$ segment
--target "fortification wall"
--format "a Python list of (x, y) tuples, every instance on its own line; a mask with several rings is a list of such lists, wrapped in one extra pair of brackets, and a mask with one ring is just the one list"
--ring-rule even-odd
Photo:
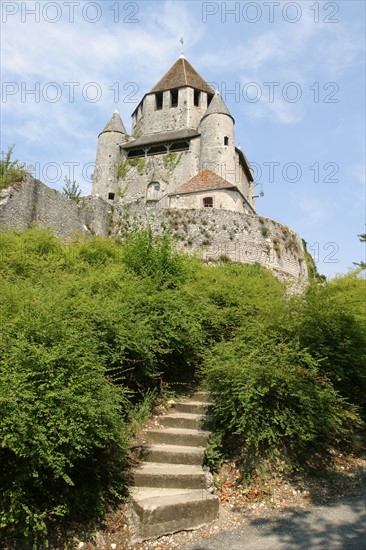
[(79, 204), (65, 197), (56, 190), (50, 188), (38, 180), (27, 174), (23, 182), (19, 183), (0, 191), (0, 230), (26, 230), (34, 224), (43, 227), (51, 229), (55, 235), (62, 237), (71, 237), (77, 232), (89, 235), (93, 234), (108, 235), (110, 226), (110, 216), (111, 206), (100, 198), (93, 196), (82, 198)]
[(246, 213), (241, 213), (211, 208), (195, 210), (189, 209), (164, 209), (146, 206), (145, 204), (115, 205), (113, 211), (111, 205), (96, 196), (83, 197), (78, 204), (30, 176), (26, 176), (24, 182), (0, 191), (0, 230), (25, 230), (33, 224), (51, 229), (55, 235), (66, 238), (72, 237), (77, 232), (87, 235), (117, 235), (122, 237), (137, 223), (141, 227), (150, 226), (156, 235), (160, 235), (166, 230), (170, 230), (177, 243), (177, 247), (208, 262), (225, 261), (229, 260), (242, 263), (259, 263), (268, 268), (281, 280), (295, 282), (297, 289), (301, 289), (307, 282), (307, 270), (302, 240), (289, 228), (273, 220)]
[(178, 248), (195, 255), (208, 262), (224, 261), (228, 260), (241, 263), (259, 263), (268, 268), (282, 281), (297, 282), (299, 288), (307, 283), (307, 270), (303, 245), (301, 238), (288, 227), (268, 218), (264, 218), (254, 215), (209, 208), (198, 210), (172, 209), (161, 210), (137, 204), (132, 204), (128, 206), (116, 206), (114, 213), (114, 232), (122, 237), (136, 222), (142, 227), (150, 226), (154, 234), (161, 235), (165, 229), (169, 229), (176, 240)]

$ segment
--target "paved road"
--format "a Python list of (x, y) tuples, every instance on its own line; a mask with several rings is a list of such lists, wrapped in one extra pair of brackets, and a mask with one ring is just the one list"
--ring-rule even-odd
[(234, 530), (221, 532), (210, 536), (200, 543), (182, 548), (182, 550), (318, 550), (366, 550), (366, 495), (344, 499), (337, 504), (315, 507), (309, 512), (289, 510), (275, 519), (263, 519), (249, 520), (247, 524)]

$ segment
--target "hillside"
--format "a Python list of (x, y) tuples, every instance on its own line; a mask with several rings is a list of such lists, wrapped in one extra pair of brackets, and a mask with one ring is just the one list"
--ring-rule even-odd
[(363, 306), (365, 283), (356, 272), (323, 284), (311, 283), (305, 295), (288, 297), (285, 286), (259, 265), (220, 264), (212, 267), (174, 251), (168, 235), (155, 242), (149, 230), (132, 232), (123, 242), (100, 237), (78, 238), (64, 245), (45, 229), (31, 229), (22, 233), (0, 232), (1, 330), (0, 448), (1, 520), (4, 542), (20, 540), (22, 549), (33, 543), (41, 549), (47, 540), (61, 535), (64, 526), (90, 524), (100, 519), (127, 494), (130, 443), (154, 401), (163, 399), (182, 384), (191, 385), (203, 380), (214, 400), (212, 424), (215, 434), (206, 460), (214, 470), (226, 457), (234, 457), (241, 462), (243, 474), (248, 480), (266, 459), (276, 464), (279, 455), (289, 468), (305, 467), (328, 455), (331, 449), (354, 449), (365, 412), (365, 315)]

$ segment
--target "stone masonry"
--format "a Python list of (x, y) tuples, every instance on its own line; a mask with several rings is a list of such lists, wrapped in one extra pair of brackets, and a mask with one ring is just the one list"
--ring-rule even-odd
[(119, 113), (115, 112), (99, 136), (93, 180), (92, 194), (76, 203), (29, 175), (22, 182), (0, 191), (0, 229), (25, 230), (34, 224), (51, 229), (57, 236), (69, 238), (77, 232), (87, 235), (123, 236), (134, 227), (151, 227), (155, 235), (162, 235), (165, 230), (169, 230), (180, 249), (198, 256), (209, 263), (230, 261), (242, 263), (258, 263), (270, 269), (280, 280), (294, 282), (298, 288), (303, 288), (308, 276), (302, 239), (289, 228), (276, 221), (258, 216), (255, 211), (254, 173), (241, 148), (235, 146), (235, 122), (223, 100), (197, 72), (182, 55), (152, 89), (143, 98), (132, 115), (132, 133), (128, 135)]
[(120, 206), (115, 208), (113, 226), (115, 234), (122, 237), (136, 224), (140, 227), (150, 227), (155, 235), (162, 235), (164, 230), (169, 230), (176, 242), (177, 248), (191, 254), (194, 254), (206, 262), (229, 261), (241, 263), (258, 263), (269, 269), (282, 281), (295, 282), (301, 286), (307, 281), (307, 270), (302, 239), (297, 234), (287, 227), (273, 220), (251, 214), (242, 214), (224, 210), (214, 209), (204, 209), (188, 210), (147, 208), (143, 205), (134, 203), (128, 206)]
[(97, 234), (107, 236), (110, 230), (110, 220), (111, 206), (100, 198), (91, 196), (82, 198), (79, 204), (65, 197), (58, 191), (50, 188), (38, 180), (27, 174), (23, 181), (0, 191), (0, 230), (14, 230), (23, 231), (34, 225), (50, 229), (56, 236), (69, 238), (78, 233), (89, 235)]

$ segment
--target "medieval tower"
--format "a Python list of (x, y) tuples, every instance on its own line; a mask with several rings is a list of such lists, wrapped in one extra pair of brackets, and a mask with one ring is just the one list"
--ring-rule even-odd
[(253, 174), (249, 164), (240, 148), (235, 147), (234, 120), (220, 95), (212, 89), (182, 55), (153, 88), (143, 98), (132, 114), (132, 135), (127, 134), (119, 113), (115, 112), (109, 122), (99, 136), (92, 193), (108, 201), (118, 201), (126, 204), (136, 201), (144, 202), (148, 207), (185, 209), (212, 208), (241, 212), (255, 213)]
[(29, 175), (21, 186), (3, 190), (0, 194), (0, 227), (22, 230), (35, 224), (50, 228), (59, 236), (70, 237), (77, 231), (87, 235), (98, 235), (122, 237), (136, 227), (148, 227), (157, 237), (168, 230), (179, 249), (192, 253), (211, 263), (226, 261), (245, 263), (258, 263), (270, 269), (279, 279), (293, 283), (299, 289), (307, 282), (309, 259), (302, 240), (294, 231), (277, 221), (257, 215), (255, 209), (255, 188), (253, 172), (241, 148), (235, 146), (235, 122), (221, 96), (205, 81), (182, 55), (150, 91), (146, 93), (132, 114), (132, 133), (127, 132), (119, 113), (115, 111), (106, 126), (99, 135), (91, 196), (84, 197), (76, 204)]

